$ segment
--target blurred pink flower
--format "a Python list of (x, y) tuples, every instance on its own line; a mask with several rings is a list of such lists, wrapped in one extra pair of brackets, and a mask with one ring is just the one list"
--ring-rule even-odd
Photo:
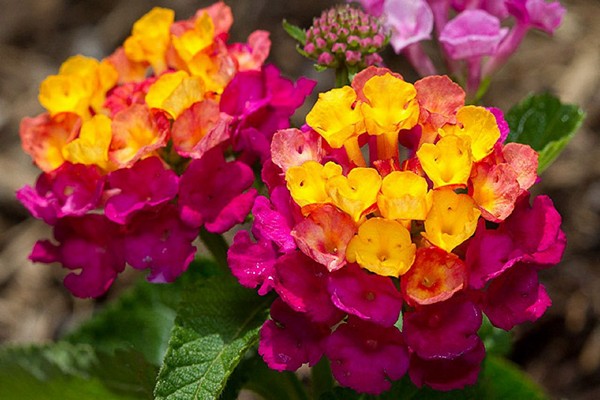
[(449, 56), (453, 59), (467, 59), (489, 55), (493, 55), (501, 41), (507, 35), (508, 29), (500, 27), (500, 22), (498, 18), (482, 10), (467, 10), (460, 13), (446, 24), (439, 38)]

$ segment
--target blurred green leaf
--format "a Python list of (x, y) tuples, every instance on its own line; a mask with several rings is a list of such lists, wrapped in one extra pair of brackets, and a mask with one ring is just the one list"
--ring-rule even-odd
[(92, 347), (86, 344), (74, 345), (63, 341), (52, 345), (20, 347), (5, 347), (0, 350), (0, 398), (4, 400), (82, 400), (125, 400), (152, 399), (152, 385), (158, 368), (148, 363), (140, 353), (129, 352), (111, 355), (96, 353)]
[(175, 317), (175, 308), (178, 302), (178, 287), (174, 285), (158, 285), (140, 281), (132, 290), (124, 294), (118, 299), (81, 326), (78, 330), (69, 335), (64, 339), (72, 343), (88, 343), (99, 349), (109, 352), (119, 349), (135, 349), (143, 353), (146, 358), (155, 365), (160, 365), (165, 352)]
[(477, 387), (480, 398), (488, 400), (520, 399), (537, 400), (547, 400), (548, 398), (542, 389), (526, 374), (511, 362), (503, 358), (492, 355), (488, 355), (485, 360), (483, 373), (480, 377)]
[(258, 342), (258, 332), (267, 315), (267, 307), (273, 299), (258, 296), (254, 291), (241, 287), (231, 276), (215, 276), (188, 286), (184, 293), (155, 390), (156, 399), (217, 399), (222, 392), (229, 377), (248, 349)]
[(60, 342), (43, 346), (11, 347), (0, 348), (0, 399), (79, 399), (152, 399), (159, 366), (163, 359), (174, 323), (177, 308), (185, 288), (206, 277), (223, 275), (222, 269), (213, 262), (206, 260), (196, 260), (190, 266), (187, 272), (175, 282), (167, 285), (151, 284), (145, 281), (141, 281)]
[(142, 353), (148, 361), (157, 366), (161, 364), (165, 353), (181, 295), (186, 285), (199, 279), (220, 273), (220, 268), (214, 262), (203, 259), (194, 261), (183, 275), (173, 283), (167, 284), (152, 284), (140, 279), (134, 287), (101, 310), (91, 319), (83, 324), (74, 332), (69, 335), (64, 339), (72, 343), (85, 343), (92, 344), (95, 349), (111, 353), (116, 349), (134, 349)]
[(306, 32), (302, 29), (299, 27), (289, 23), (288, 21), (284, 19), (282, 23), (283, 29), (294, 39), (299, 42), (304, 46), (306, 43)]
[(330, 364), (329, 360), (324, 356), (317, 364), (312, 367), (311, 372), (311, 389), (313, 396), (313, 398), (318, 399), (322, 393), (325, 393), (332, 390), (334, 383), (333, 377), (331, 371)]
[(512, 345), (512, 336), (511, 332), (508, 332), (499, 328), (494, 327), (486, 316), (484, 315), (482, 324), (478, 332), (479, 337), (482, 339), (486, 349), (486, 353), (501, 356), (506, 356), (511, 351)]
[(256, 353), (253, 357), (246, 360), (239, 366), (247, 371), (248, 375), (247, 382), (244, 387), (258, 394), (265, 400), (278, 400), (282, 399), (291, 400), (307, 400), (308, 398), (305, 387), (294, 373), (286, 371), (280, 372), (270, 369), (264, 362), (260, 356)]
[(510, 127), (510, 131), (507, 142), (514, 142), (526, 144), (530, 146), (539, 153), (539, 160), (538, 173), (542, 173), (556, 158), (572, 138), (584, 120), (585, 114), (578, 106), (561, 103), (559, 99), (550, 94), (544, 94), (532, 95), (510, 109), (505, 117)]

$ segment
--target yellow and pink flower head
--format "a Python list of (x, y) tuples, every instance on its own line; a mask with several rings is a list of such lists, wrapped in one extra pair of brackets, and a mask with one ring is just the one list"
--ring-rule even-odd
[(537, 181), (537, 153), (524, 144), (504, 143), (508, 132), (500, 110), (464, 105), (465, 93), (446, 76), (429, 76), (412, 85), (387, 69), (371, 67), (358, 74), (352, 84), (320, 94), (302, 129), (279, 130), (272, 139), (272, 163), (267, 163), (262, 172), (270, 190), (270, 198), (258, 196), (254, 204), (253, 240), (244, 230), (237, 235), (228, 255), (231, 269), (242, 284), (265, 293), (272, 289), (280, 296), (271, 308), (271, 319), (262, 327), (259, 351), (271, 369), (294, 370), (304, 363), (314, 364), (323, 355), (329, 358), (334, 376), (343, 385), (362, 392), (380, 393), (407, 372), (415, 384), (448, 391), (475, 382), (485, 351), (477, 332), (484, 312), (493, 324), (504, 329), (538, 318), (550, 304), (536, 271), (559, 262), (566, 240), (560, 228), (560, 217), (546, 196), (537, 197), (530, 206), (528, 189)]
[[(40, 87), (39, 100), (46, 110), (42, 115), (22, 120), (20, 132), (24, 149), (43, 172), (34, 187), (26, 186), (17, 193), (18, 198), (34, 216), (53, 226), (56, 243), (40, 240), (29, 257), (36, 262), (60, 262), (66, 268), (81, 272), (68, 274), (64, 283), (78, 297), (95, 297), (103, 295), (126, 265), (151, 271), (147, 279), (154, 282), (170, 282), (186, 270), (196, 253), (193, 243), (200, 227), (211, 232), (222, 233), (245, 219), (257, 194), (252, 164), (269, 156), (269, 143), (274, 131), (289, 126), (289, 118), (316, 84), (304, 77), (295, 83), (282, 77), (276, 67), (263, 65), (270, 48), (269, 34), (264, 31), (256, 31), (249, 36), (247, 43), (228, 43), (228, 32), (233, 22), (230, 8), (220, 2), (198, 12), (188, 20), (175, 21), (172, 9), (155, 8), (136, 22), (129, 37), (112, 55), (100, 61), (82, 56), (70, 57), (60, 68), (58, 74), (45, 78)], [(227, 157), (234, 150), (237, 157)]]

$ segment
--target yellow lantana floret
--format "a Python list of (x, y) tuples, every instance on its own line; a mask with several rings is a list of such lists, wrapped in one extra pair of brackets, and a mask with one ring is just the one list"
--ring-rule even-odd
[(90, 94), (86, 89), (83, 80), (61, 75), (53, 75), (46, 78), (41, 84), (38, 98), (43, 107), (47, 109), (52, 116), (62, 112), (72, 112), (84, 118), (89, 117), (89, 100)]
[(347, 177), (340, 175), (333, 177), (327, 181), (326, 190), (332, 200), (333, 204), (351, 216), (357, 222), (362, 218), (364, 212), (376, 203), (378, 193), (381, 186), (381, 177), (376, 169), (359, 167), (353, 169), (349, 172)]
[(477, 226), (478, 219), (481, 213), (477, 206), (471, 197), (465, 194), (457, 194), (453, 190), (446, 188), (433, 191), (432, 199), (433, 203), (431, 208), (424, 223), (425, 231), (422, 235), (431, 243), (449, 252), (473, 235)]
[(374, 76), (367, 81), (363, 88), (363, 93), (368, 101), (361, 104), (361, 111), (365, 118), (365, 124), (367, 131), (370, 135), (377, 135), (388, 134), (393, 132), (397, 133), (402, 129), (409, 129), (415, 126), (418, 120), (419, 114), (419, 107), (416, 98), (417, 93), (414, 86), (391, 74), (387, 73), (384, 75)]
[(110, 118), (102, 114), (98, 114), (83, 123), (80, 132), (79, 137), (65, 145), (62, 150), (62, 154), (65, 160), (75, 163), (90, 165), (96, 165), (105, 171), (109, 169), (109, 165), (108, 152), (112, 136), (111, 131), (111, 122)]
[(85, 119), (91, 117), (90, 108), (97, 112), (101, 110), (105, 100), (106, 92), (116, 84), (118, 78), (118, 74), (114, 67), (107, 61), (101, 61), (91, 58), (79, 55), (68, 58), (62, 65), (58, 74), (47, 77), (40, 85), (39, 102), (53, 115), (63, 112), (72, 112)]
[(326, 184), (329, 179), (342, 174), (342, 167), (333, 162), (327, 162), (324, 166), (315, 161), (308, 161), (299, 166), (292, 167), (287, 170), (285, 178), (290, 193), (295, 202), (301, 207), (311, 204), (320, 204), (332, 202), (326, 190)]
[(353, 88), (349, 86), (345, 86), (341, 88), (336, 88), (324, 93), (320, 93), (316, 103), (306, 117), (307, 124), (322, 136), (332, 148), (338, 148), (344, 147), (348, 156), (349, 160), (357, 166), (365, 167), (366, 163), (360, 149), (358, 141), (358, 136), (364, 132), (364, 123), (362, 115), (355, 103), (357, 96)]
[(175, 14), (173, 10), (156, 7), (149, 12), (134, 23), (131, 36), (126, 39), (124, 43), (124, 49), (127, 57), (133, 61), (150, 63), (157, 74), (162, 72), (166, 69), (165, 54), (170, 42), (170, 28), (174, 21)]
[(470, 175), (473, 161), (470, 150), (470, 139), (453, 135), (449, 135), (441, 138), (436, 144), (424, 143), (417, 152), (417, 156), (424, 171), (434, 184), (434, 188), (437, 188), (449, 185), (466, 185)]
[(361, 131), (363, 122), (361, 113), (358, 109), (352, 108), (356, 99), (356, 92), (349, 86), (345, 86), (341, 88), (336, 88), (324, 93), (320, 93), (317, 101), (306, 117), (307, 124), (322, 136), (332, 148), (339, 148), (343, 147), (345, 142), (352, 137), (357, 136)]
[(431, 206), (431, 193), (428, 189), (427, 181), (422, 177), (410, 171), (393, 171), (384, 178), (382, 182), (381, 192), (377, 198), (377, 204), (382, 216), (388, 219), (415, 220), (424, 220)]
[(146, 102), (150, 108), (155, 108), (160, 109), (166, 112), (175, 120), (183, 111), (204, 98), (205, 88), (201, 78), (189, 76), (185, 71), (176, 71), (178, 72), (164, 74), (150, 87), (145, 99)]
[(377, 157), (382, 160), (394, 158), (398, 158), (398, 136), (400, 130), (413, 128), (417, 123), (419, 116), (419, 107), (416, 97), (416, 90), (414, 86), (391, 74), (387, 73), (381, 76), (372, 76), (365, 84), (362, 91), (367, 101), (360, 104), (360, 108), (365, 120), (365, 126), (368, 134), (377, 136)]
[(212, 45), (214, 38), (214, 24), (208, 13), (205, 12), (195, 20), (194, 28), (185, 32), (180, 36), (172, 36), (172, 43), (177, 53), (185, 62), (189, 62), (197, 53)]
[(355, 262), (364, 268), (379, 275), (397, 277), (407, 272), (410, 268), (415, 258), (416, 246), (412, 243), (409, 231), (398, 222), (379, 218), (371, 218), (358, 227), (358, 234), (349, 242), (346, 253), (346, 259), (350, 262)]
[(439, 130), (440, 136), (455, 135), (461, 137), (466, 137), (470, 139), (471, 153), (475, 162), (479, 161), (491, 153), (494, 145), (498, 140), (500, 136), (500, 132), (494, 115), (489, 111), (483, 107), (477, 106), (464, 106), (459, 109), (456, 116), (458, 124), (445, 126)]

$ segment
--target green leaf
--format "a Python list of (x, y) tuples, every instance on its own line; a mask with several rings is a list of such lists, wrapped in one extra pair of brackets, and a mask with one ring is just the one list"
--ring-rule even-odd
[[(93, 348), (86, 344), (75, 345), (63, 342), (50, 345), (21, 347), (7, 347), (0, 349), (0, 398), (7, 400), (42, 400), (127, 400), (152, 399), (152, 384), (157, 368), (146, 362), (140, 353), (130, 353), (116, 356), (96, 354)], [(102, 370), (101, 376), (95, 373)]]
[(307, 400), (308, 396), (306, 392), (305, 387), (294, 373), (286, 371), (280, 372), (270, 369), (256, 353), (253, 357), (246, 360), (239, 366), (248, 371), (247, 382), (244, 387), (258, 394), (265, 400), (278, 400), (282, 399), (291, 400)]
[(512, 336), (511, 332), (508, 332), (499, 328), (494, 327), (486, 316), (484, 315), (482, 324), (478, 332), (479, 337), (482, 339), (486, 349), (486, 353), (502, 356), (506, 356), (511, 351), (512, 345)]
[(548, 398), (540, 387), (536, 384), (522, 371), (513, 363), (505, 359), (492, 355), (487, 355), (484, 365), (484, 370), (478, 384), (480, 397), (489, 400), (518, 399), (539, 400), (547, 400)]
[(330, 391), (333, 387), (334, 383), (331, 371), (330, 364), (329, 360), (324, 356), (311, 370), (311, 383), (313, 398), (318, 399), (322, 393)]
[(528, 144), (539, 153), (539, 160), (538, 173), (542, 173), (560, 153), (572, 138), (584, 120), (585, 112), (575, 105), (562, 104), (556, 97), (546, 93), (530, 96), (520, 103), (511, 108), (505, 116), (510, 128), (510, 132), (507, 141)]
[(314, 66), (315, 71), (320, 72), (326, 71), (328, 68), (328, 67), (323, 65), (317, 64), (312, 65)]
[(175, 318), (176, 310), (185, 286), (198, 279), (220, 273), (220, 268), (212, 261), (201, 259), (193, 262), (186, 273), (173, 283), (167, 284), (152, 284), (142, 280), (115, 301), (109, 304), (92, 318), (64, 339), (71, 343), (87, 343), (93, 345), (95, 349), (110, 353), (118, 349), (133, 349), (142, 353), (148, 361), (157, 366), (161, 365), (168, 343)]
[(117, 349), (113, 354), (101, 353), (97, 353), (98, 362), (91, 371), (91, 375), (100, 379), (104, 385), (114, 393), (125, 395), (133, 396), (140, 399), (153, 399), (153, 392), (158, 372), (158, 367), (148, 362), (143, 354), (133, 350), (125, 350)]
[(273, 298), (258, 296), (255, 291), (243, 288), (233, 278), (226, 276), (216, 276), (188, 286), (184, 293), (155, 390), (156, 399), (217, 399), (223, 390), (230, 375), (248, 349), (258, 342), (258, 332), (267, 315), (267, 308)]
[(124, 294), (116, 301), (109, 305), (90, 320), (82, 325), (78, 330), (65, 338), (68, 342), (93, 344), (95, 348), (110, 352), (116, 349), (135, 349), (141, 352), (149, 361), (158, 366), (161, 362), (165, 352), (175, 317), (177, 286), (151, 284), (141, 280), (134, 289)]
[(299, 27), (289, 23), (288, 21), (284, 19), (282, 23), (283, 29), (294, 39), (304, 45), (306, 44), (306, 32), (302, 29)]

